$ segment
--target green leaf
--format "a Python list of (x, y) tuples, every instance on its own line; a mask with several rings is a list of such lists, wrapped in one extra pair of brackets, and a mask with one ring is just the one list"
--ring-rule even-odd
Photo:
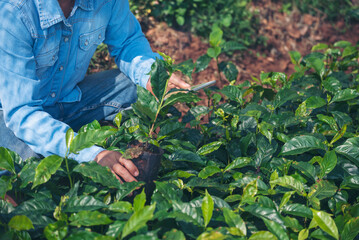
[(333, 130), (335, 131), (339, 131), (339, 129), (334, 118), (329, 116), (326, 116), (322, 114), (318, 114), (317, 117), (319, 120), (323, 122), (328, 124), (332, 129)]
[(207, 53), (203, 55), (198, 58), (196, 62), (196, 66), (195, 73), (201, 72), (201, 71), (205, 70), (208, 66), (212, 59), (212, 57), (210, 57)]
[(209, 38), (210, 44), (212, 47), (219, 46), (222, 40), (223, 35), (223, 31), (219, 28), (218, 27), (214, 27), (211, 32)]
[(115, 221), (114, 223), (108, 226), (108, 231), (107, 229), (106, 235), (109, 236), (116, 238), (118, 238), (123, 229), (125, 224), (126, 224), (126, 221)]
[(52, 212), (55, 210), (56, 206), (52, 199), (45, 198), (41, 198), (39, 199), (32, 199), (24, 202), (19, 205), (15, 210), (15, 214), (20, 215), (27, 215), (30, 219), (29, 215), (34, 214), (41, 215)]
[(137, 195), (136, 196), (133, 202), (133, 208), (135, 212), (139, 211), (141, 209), (145, 206), (146, 200), (146, 195), (144, 191), (144, 188), (141, 193)]
[(308, 238), (309, 234), (309, 230), (307, 229), (303, 229), (299, 232), (298, 239), (299, 240), (304, 240)]
[(8, 191), (12, 189), (12, 185), (10, 180), (5, 180), (1, 178), (0, 179), (0, 198), (4, 198), (5, 195), (7, 191)]
[[(77, 134), (75, 138), (74, 138), (70, 147), (70, 153), (78, 154), (78, 152), (86, 148), (88, 148), (96, 144), (100, 145), (109, 137), (117, 132), (116, 129), (112, 128), (111, 129), (105, 128), (100, 128), (102, 129), (90, 130)], [(90, 159), (88, 160), (92, 160), (94, 159)]]
[(120, 112), (119, 111), (116, 115), (116, 118), (115, 116), (114, 121), (117, 127), (120, 128), (121, 126), (122, 117), (122, 113)]
[(212, 142), (201, 147), (197, 152), (197, 154), (202, 155), (206, 155), (211, 153), (219, 149), (220, 147), (223, 143), (222, 141), (214, 141), (216, 142)]
[(77, 172), (81, 174), (86, 177), (90, 178), (94, 182), (102, 184), (104, 186), (111, 188), (121, 188), (121, 184), (122, 185), (119, 181), (114, 175), (109, 168), (105, 167), (104, 167), (93, 161), (92, 161), (88, 163), (82, 163), (76, 166), (72, 171)]
[(356, 90), (347, 88), (348, 89), (341, 90), (336, 93), (330, 103), (346, 101), (351, 100), (359, 96), (359, 94)]
[(281, 202), (279, 206), (279, 209), (282, 209), (289, 201), (291, 197), (295, 192), (296, 191), (287, 191), (289, 192), (285, 192), (282, 198)]
[(238, 102), (238, 103), (242, 103), (243, 101), (242, 97), (242, 93), (240, 89), (236, 86), (227, 85), (229, 86), (224, 86), (220, 93), (222, 93), (226, 96), (231, 100)]
[(170, 240), (186, 240), (185, 235), (180, 231), (176, 229), (173, 229), (169, 231), (164, 234), (163, 239)]
[(298, 98), (299, 97), (296, 91), (288, 89), (282, 89), (277, 93), (273, 102), (273, 106), (275, 110), (284, 104), (288, 101), (290, 101)]
[(228, 62), (222, 61), (219, 65), (219, 70), (224, 73), (225, 76), (228, 81), (230, 82), (234, 80), (237, 80), (238, 74), (239, 73), (237, 68), (232, 62)]
[(133, 211), (133, 208), (131, 203), (130, 202), (122, 201), (117, 201), (119, 202), (115, 202), (110, 205), (109, 206), (109, 210), (115, 212), (125, 213), (129, 213)]
[(273, 137), (274, 126), (273, 125), (268, 123), (264, 121), (262, 121), (259, 125), (258, 123), (258, 127), (259, 131), (269, 140), (270, 144)]
[(312, 47), (312, 51), (315, 51), (328, 49), (329, 46), (327, 44), (321, 43), (320, 43), (316, 44), (316, 45)]
[(239, 157), (234, 160), (229, 164), (228, 164), (224, 170), (225, 172), (229, 171), (233, 169), (237, 169), (240, 168), (250, 165), (252, 161), (251, 158), (245, 157)]
[(240, 215), (227, 208), (223, 208), (223, 215), (225, 219), (225, 221), (229, 227), (233, 227), (238, 229), (242, 235), (242, 236), (246, 236), (247, 234), (247, 229), (245, 224), (243, 220), (240, 216)]
[(204, 220), (204, 226), (207, 227), (212, 217), (213, 212), (214, 208), (214, 203), (212, 198), (206, 189), (205, 194), (205, 195), (202, 202), (202, 206), (201, 207)]
[(319, 58), (314, 57), (310, 57), (306, 59), (307, 62), (309, 66), (310, 67), (314, 69), (318, 75), (322, 77), (324, 73), (325, 67), (323, 60)]
[(338, 80), (334, 77), (331, 76), (323, 81), (323, 87), (328, 91), (333, 94), (334, 94), (341, 90), (342, 86), (339, 80)]
[(339, 42), (335, 42), (333, 46), (335, 47), (344, 48), (345, 48), (352, 45), (349, 41), (337, 41)]
[(298, 65), (301, 58), (301, 54), (299, 52), (295, 51), (290, 51), (289, 53), (291, 60), (293, 64)]
[(322, 180), (312, 185), (311, 190), (308, 194), (308, 198), (316, 198), (320, 200), (331, 197), (335, 195), (338, 189), (335, 185), (325, 180)]
[(206, 167), (199, 172), (198, 177), (203, 178), (201, 179), (206, 179), (211, 176), (212, 176), (217, 173), (221, 172), (221, 169), (219, 167), (215, 166), (208, 166)]
[(46, 226), (44, 230), (44, 234), (47, 240), (60, 240), (65, 238), (68, 232), (68, 228), (66, 224), (66, 222), (61, 221), (57, 221), (59, 222), (52, 223)]
[(253, 204), (245, 207), (244, 208), (245, 211), (250, 213), (255, 216), (260, 218), (264, 218), (275, 222), (279, 224), (283, 227), (284, 227), (284, 223), (278, 212), (276, 210), (272, 208), (262, 207), (261, 205), (257, 204)]
[(295, 161), (292, 163), (292, 167), (298, 170), (307, 177), (314, 181), (316, 180), (316, 171), (315, 167), (311, 164), (307, 162), (299, 162)]
[(291, 176), (282, 176), (284, 177), (280, 177), (277, 179), (270, 181), (271, 186), (273, 187), (277, 185), (284, 187), (289, 188), (296, 191), (299, 194), (303, 196), (306, 196), (306, 194), (303, 183), (296, 179)]
[(80, 211), (80, 212), (72, 214), (69, 219), (71, 221), (70, 225), (75, 226), (92, 226), (103, 225), (107, 225), (113, 222), (108, 216), (104, 214), (97, 211)]
[(358, 53), (358, 51), (356, 47), (354, 46), (348, 46), (346, 47), (345, 47), (343, 51), (342, 56), (344, 58), (348, 56), (350, 56)]
[(257, 180), (254, 180), (246, 185), (246, 186), (243, 190), (243, 195), (242, 193), (241, 201), (240, 205), (243, 205), (245, 203), (250, 203), (248, 204), (254, 203), (256, 198), (255, 195), (258, 193)]
[(157, 101), (153, 95), (147, 90), (143, 87), (137, 86), (137, 94), (138, 98), (136, 102), (137, 103), (132, 104), (133, 109), (136, 115), (140, 117), (142, 120), (146, 120), (146, 117), (148, 117), (152, 120), (154, 120), (156, 116), (156, 113), (158, 109), (158, 105)]
[(85, 240), (83, 239), (90, 240), (114, 240), (114, 238), (109, 236), (105, 236), (95, 232), (91, 232), (87, 230), (85, 231), (77, 231), (69, 236), (66, 240)]
[(347, 221), (341, 234), (341, 239), (346, 240), (353, 240), (357, 235), (358, 237), (359, 231), (359, 219), (357, 216), (356, 218), (352, 218)]
[(321, 140), (315, 137), (307, 135), (303, 135), (305, 136), (298, 136), (291, 139), (291, 140), (284, 144), (282, 148), (281, 155), (287, 156), (288, 155), (295, 155), (302, 154), (302, 153), (317, 149), (326, 150), (326, 146), (321, 142)]
[(167, 106), (171, 106), (174, 104), (179, 102), (184, 103), (188, 103), (197, 102), (201, 100), (198, 96), (190, 92), (186, 93), (180, 92), (179, 93), (175, 93), (171, 95), (168, 97), (163, 105), (163, 107)]
[(16, 174), (14, 164), (14, 162), (9, 152), (9, 150), (3, 147), (0, 147), (0, 169), (7, 170), (14, 174)]
[(84, 195), (78, 197), (74, 196), (68, 200), (63, 210), (64, 212), (68, 212), (72, 213), (82, 211), (90, 211), (97, 210), (103, 208), (107, 208), (107, 205), (101, 201), (100, 201), (96, 199), (92, 196)]
[(339, 154), (343, 155), (353, 162), (356, 166), (359, 166), (359, 137), (355, 137), (349, 139), (341, 145), (334, 149)]
[(37, 167), (35, 173), (34, 182), (32, 188), (32, 189), (39, 185), (40, 185), (47, 182), (51, 177), (60, 167), (62, 163), (63, 159), (59, 156), (55, 155), (51, 155), (51, 156), (45, 158), (41, 160), (40, 164)]
[(251, 240), (277, 240), (277, 237), (275, 235), (268, 231), (261, 231), (257, 232), (251, 235), (252, 236), (248, 239)]
[(223, 44), (223, 51), (226, 52), (238, 51), (242, 50), (246, 50), (248, 48), (243, 45), (243, 44), (236, 41), (228, 41)]
[(293, 204), (288, 204), (283, 207), (282, 210), (284, 213), (296, 216), (308, 218), (313, 218), (313, 215), (310, 209), (304, 205), (303, 204), (295, 203)]
[(157, 98), (159, 102), (161, 102), (166, 92), (168, 81), (170, 77), (170, 76), (167, 71), (166, 64), (167, 63), (163, 60), (156, 58), (156, 61), (152, 64), (150, 73), (151, 77), (151, 82), (152, 90), (154, 94)]
[(335, 167), (337, 163), (337, 157), (334, 150), (326, 153), (322, 162), (320, 162), (321, 171), (320, 176), (320, 178), (322, 178), (331, 172)]
[(221, 47), (215, 46), (217, 47), (209, 48), (207, 51), (208, 56), (212, 58), (216, 58), (220, 55), (221, 51)]
[(142, 228), (142, 227), (146, 226), (146, 223), (153, 218), (153, 214), (156, 207), (156, 204), (152, 204), (154, 205), (147, 206), (134, 213), (126, 223), (123, 229), (121, 238), (123, 239), (124, 238), (133, 232), (135, 232)]
[(195, 176), (195, 174), (180, 170), (175, 170), (173, 171), (168, 173), (163, 176), (163, 178), (171, 177), (176, 178), (189, 178), (193, 176)]
[(201, 159), (199, 155), (190, 151), (186, 150), (179, 150), (169, 156), (169, 160), (172, 161), (183, 161), (187, 162), (196, 163), (200, 165), (204, 165), (205, 164), (203, 160)]
[(70, 153), (68, 152), (71, 146), (72, 142), (74, 138), (74, 132), (72, 128), (69, 128), (66, 132), (66, 145), (67, 149), (66, 154)]
[(262, 218), (268, 230), (275, 235), (278, 239), (283, 240), (289, 240), (289, 238), (287, 232), (285, 228), (279, 224), (273, 221), (263, 218)]
[(8, 224), (9, 227), (18, 231), (22, 231), (27, 230), (34, 229), (34, 227), (32, 221), (26, 216), (22, 215), (18, 215), (11, 218), (10, 222)]
[(173, 66), (175, 69), (181, 72), (185, 75), (191, 79), (192, 79), (192, 75), (195, 65), (192, 59), (189, 59), (185, 61)]
[(336, 239), (339, 239), (339, 235), (337, 227), (334, 221), (329, 214), (323, 211), (318, 211), (314, 209), (310, 209), (312, 210), (314, 220), (315, 220), (320, 228), (327, 233)]

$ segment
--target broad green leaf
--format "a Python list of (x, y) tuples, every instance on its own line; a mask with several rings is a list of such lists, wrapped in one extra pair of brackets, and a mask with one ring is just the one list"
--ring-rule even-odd
[(299, 240), (304, 240), (308, 238), (309, 234), (309, 230), (307, 229), (303, 229), (299, 232), (298, 239)]
[(336, 47), (345, 48), (352, 45), (349, 41), (342, 41), (344, 40), (336, 42), (335, 42), (333, 46)]
[(311, 51), (325, 50), (326, 49), (329, 47), (327, 44), (321, 43), (316, 44), (315, 46), (313, 46)]
[(33, 184), (32, 189), (39, 185), (40, 185), (47, 182), (51, 177), (60, 167), (62, 163), (63, 159), (62, 157), (56, 155), (52, 155), (50, 156), (45, 158), (41, 160), (40, 164), (37, 167), (35, 171), (35, 175)]
[(225, 76), (228, 81), (230, 81), (237, 80), (238, 74), (239, 73), (237, 68), (232, 62), (228, 62), (222, 61), (219, 65), (219, 70), (224, 73)]
[(308, 65), (315, 70), (318, 75), (322, 77), (324, 73), (325, 67), (323, 60), (319, 58), (314, 57), (310, 57), (306, 59)]
[(126, 223), (123, 229), (122, 233), (121, 238), (124, 238), (133, 232), (135, 232), (142, 228), (142, 227), (146, 226), (146, 223), (153, 218), (153, 214), (156, 207), (156, 204), (152, 204), (154, 205), (147, 206), (134, 213)]
[(120, 128), (121, 126), (122, 117), (122, 113), (120, 112), (119, 111), (116, 115), (116, 118), (115, 116), (114, 121), (117, 127)]
[(221, 47), (217, 46), (216, 47), (208, 48), (207, 52), (208, 56), (210, 56), (212, 58), (216, 58), (220, 55), (221, 51)]
[(212, 176), (217, 173), (221, 172), (221, 169), (219, 167), (215, 166), (208, 166), (206, 167), (199, 172), (198, 177), (203, 178), (201, 179), (206, 179), (211, 176)]
[(203, 165), (205, 164), (203, 160), (201, 159), (199, 155), (190, 151), (186, 150), (181, 150), (177, 151), (169, 156), (169, 160), (172, 161), (182, 161), (194, 163), (201, 165)]
[(307, 177), (313, 181), (315, 181), (317, 177), (316, 176), (316, 168), (311, 164), (307, 162), (301, 162), (294, 161), (291, 166), (296, 169), (298, 170)]
[(0, 198), (4, 198), (5, 195), (7, 191), (11, 190), (12, 189), (12, 185), (10, 180), (5, 180), (0, 178)]
[(345, 47), (343, 51), (342, 56), (344, 58), (348, 56), (350, 56), (354, 54), (357, 54), (358, 52), (357, 48), (354, 46), (349, 46)]
[(331, 103), (338, 102), (346, 101), (351, 100), (359, 96), (359, 94), (356, 90), (347, 88), (348, 89), (341, 90), (336, 93), (331, 101)]
[(244, 211), (248, 212), (255, 216), (260, 218), (264, 218), (275, 222), (279, 224), (284, 227), (284, 223), (278, 212), (274, 209), (272, 208), (262, 207), (261, 205), (254, 203), (256, 204), (249, 205), (245, 207), (244, 206)]
[(133, 181), (135, 182), (124, 182), (124, 183), (119, 185), (117, 188), (118, 189), (116, 194), (116, 198), (117, 200), (121, 200), (130, 194), (137, 189), (144, 185), (144, 182), (137, 182)]
[(141, 209), (145, 206), (146, 200), (146, 195), (144, 189), (143, 189), (141, 193), (137, 195), (136, 196), (133, 202), (133, 208), (135, 212), (139, 211)]
[(0, 169), (7, 170), (14, 174), (16, 174), (14, 164), (14, 162), (8, 149), (4, 148), (5, 147), (0, 147)]
[(281, 177), (278, 178), (278, 179), (271, 181), (270, 182), (271, 186), (275, 186), (278, 185), (284, 187), (289, 188), (296, 191), (299, 194), (303, 196), (306, 196), (306, 194), (303, 183), (296, 179), (291, 176), (286, 176), (288, 175)]
[(330, 76), (330, 77), (324, 80), (323, 83), (323, 87), (328, 91), (333, 94), (335, 94), (342, 89), (342, 85), (340, 81), (334, 77)]
[(332, 129), (332, 130), (337, 131), (339, 131), (339, 129), (334, 118), (329, 116), (326, 116), (322, 114), (318, 114), (317, 117), (320, 121), (327, 123)]
[(53, 223), (45, 227), (44, 232), (46, 239), (51, 240), (61, 240), (65, 238), (68, 232), (68, 228), (66, 224), (66, 222), (60, 221)]
[(114, 240), (114, 238), (110, 236), (105, 236), (95, 232), (91, 232), (91, 231), (86, 230), (84, 231), (77, 231), (69, 236), (66, 240), (85, 240), (83, 239), (90, 240)]
[(282, 148), (281, 155), (296, 155), (301, 154), (305, 152), (317, 149), (326, 150), (326, 146), (321, 142), (321, 140), (313, 136), (305, 135), (301, 136), (298, 136), (291, 139), (290, 141), (286, 142)]
[(227, 237), (220, 232), (215, 230), (214, 230), (210, 232), (204, 232), (195, 240), (223, 240), (227, 238)]
[(287, 102), (298, 98), (299, 97), (296, 91), (287, 89), (282, 89), (277, 93), (273, 102), (273, 106), (275, 110)]
[(245, 204), (243, 203), (248, 203), (250, 204), (255, 202), (255, 196), (258, 192), (257, 181), (256, 179), (248, 184), (247, 185), (243, 190), (243, 194), (242, 194), (240, 206), (241, 205)]
[(252, 236), (248, 239), (251, 240), (277, 240), (277, 237), (272, 233), (268, 231), (261, 231), (257, 232), (251, 235)]
[(180, 231), (176, 229), (173, 229), (169, 231), (164, 234), (163, 239), (170, 240), (186, 240), (185, 236), (182, 231)]
[(80, 212), (72, 214), (69, 219), (71, 221), (70, 225), (75, 226), (92, 226), (103, 225), (107, 225), (113, 222), (108, 216), (104, 214), (97, 211), (80, 211)]
[(299, 52), (295, 51), (289, 51), (289, 53), (291, 60), (293, 64), (298, 65), (301, 58), (301, 54)]
[(204, 226), (207, 227), (212, 217), (213, 212), (214, 208), (214, 203), (212, 198), (206, 189), (205, 195), (203, 199), (201, 209), (202, 209), (202, 213), (204, 220)]
[(137, 103), (132, 104), (133, 109), (136, 115), (140, 117), (142, 120), (146, 120), (147, 117), (151, 119), (152, 121), (155, 119), (157, 110), (158, 110), (158, 104), (156, 99), (150, 92), (143, 88), (139, 86), (137, 86), (137, 94), (138, 98), (136, 102)]
[(323, 98), (316, 96), (312, 96), (305, 100), (306, 106), (309, 109), (314, 109), (322, 107), (326, 105), (326, 100), (323, 99)]
[(275, 235), (278, 239), (283, 240), (289, 240), (289, 238), (287, 232), (285, 228), (279, 224), (273, 221), (269, 220), (265, 218), (262, 218), (268, 230)]
[(331, 197), (336, 193), (338, 188), (333, 184), (325, 180), (320, 180), (322, 181), (317, 182), (311, 187), (311, 191), (308, 194), (308, 198), (316, 198), (320, 200)]
[(72, 128), (69, 128), (66, 132), (66, 144), (67, 150), (66, 154), (68, 154), (68, 152), (71, 146), (72, 142), (74, 138), (75, 133), (74, 132)]
[(229, 171), (233, 169), (236, 169), (241, 168), (247, 166), (252, 162), (251, 158), (245, 157), (239, 157), (234, 160), (229, 164), (228, 164), (224, 170), (225, 172)]
[(355, 138), (351, 138), (344, 142), (345, 143), (341, 145), (334, 149), (339, 154), (343, 155), (353, 162), (356, 166), (359, 166), (359, 137), (353, 137)]
[(352, 123), (353, 121), (351, 117), (347, 114), (343, 112), (335, 111), (331, 111), (331, 113), (338, 124), (340, 128), (343, 128), (344, 125), (348, 125)]
[(184, 103), (188, 103), (197, 102), (201, 100), (198, 96), (190, 92), (186, 93), (180, 92), (179, 93), (175, 93), (169, 96), (166, 100), (163, 105), (163, 107), (168, 106), (170, 106), (174, 104), (179, 102)]
[(133, 211), (133, 208), (131, 203), (126, 201), (117, 201), (119, 202), (115, 202), (110, 205), (109, 206), (109, 210), (115, 212), (129, 213)]
[(359, 235), (359, 219), (357, 216), (356, 218), (352, 218), (347, 221), (341, 234), (341, 239), (346, 240), (352, 240), (357, 236)]
[(337, 164), (337, 157), (334, 150), (326, 153), (324, 157), (322, 162), (320, 162), (321, 171), (320, 176), (320, 178), (322, 178), (328, 174), (334, 169)]
[(92, 161), (88, 163), (82, 163), (76, 166), (72, 171), (77, 172), (97, 183), (99, 183), (107, 187), (112, 188), (121, 188), (121, 184), (122, 185), (119, 181), (110, 170), (109, 168), (105, 167), (104, 167), (93, 161)]
[(312, 210), (314, 220), (317, 222), (319, 227), (324, 231), (336, 239), (339, 239), (339, 235), (337, 227), (334, 221), (329, 214), (323, 211), (318, 211), (314, 209), (310, 209)]
[(359, 176), (357, 175), (353, 175), (355, 176), (349, 176), (345, 177), (341, 184), (341, 189), (359, 189)]
[(55, 211), (56, 206), (52, 199), (44, 198), (45, 197), (38, 199), (33, 199), (23, 202), (17, 207), (16, 208), (14, 212), (18, 215), (25, 215), (29, 217), (29, 215), (34, 214), (42, 215), (46, 213), (51, 213)]
[(226, 52), (238, 51), (242, 50), (246, 50), (248, 48), (243, 45), (243, 44), (236, 41), (228, 41), (223, 44), (223, 51)]
[(168, 81), (170, 77), (170, 75), (168, 74), (165, 62), (166, 61), (156, 58), (156, 61), (152, 64), (150, 73), (151, 77), (151, 82), (152, 90), (159, 102), (161, 102), (166, 92)]
[(209, 54), (205, 54), (201, 56), (197, 59), (196, 64), (196, 68), (195, 73), (201, 72), (201, 71), (205, 70), (208, 66), (212, 59), (213, 58), (207, 55)]
[(282, 209), (289, 201), (291, 197), (295, 192), (296, 191), (287, 191), (289, 192), (285, 192), (282, 198), (281, 202), (279, 206), (279, 209)]
[(34, 229), (33, 223), (32, 222), (27, 216), (23, 215), (19, 215), (12, 217), (8, 224), (9, 227), (18, 231), (22, 231), (27, 230)]
[(273, 125), (268, 123), (264, 121), (262, 121), (259, 125), (258, 123), (258, 127), (259, 131), (269, 140), (270, 144), (273, 137), (274, 126)]
[(118, 237), (122, 231), (124, 227), (124, 226), (126, 223), (126, 221), (115, 221), (115, 222), (108, 226), (108, 231), (107, 229), (106, 235), (109, 236), (118, 238)]
[(243, 101), (242, 97), (242, 93), (240, 89), (236, 86), (235, 86), (227, 85), (229, 86), (224, 86), (220, 93), (222, 93), (231, 100), (235, 101), (239, 103), (242, 103)]
[(287, 214), (302, 217), (309, 218), (313, 218), (313, 215), (310, 209), (311, 208), (309, 208), (302, 204), (296, 203), (292, 204), (289, 204), (285, 205), (282, 209), (283, 212)]
[(168, 173), (163, 176), (163, 178), (171, 177), (178, 178), (189, 178), (193, 176), (195, 176), (195, 174), (180, 170), (175, 170), (173, 171)]
[(223, 35), (223, 31), (219, 28), (218, 27), (214, 27), (212, 30), (211, 34), (210, 32), (210, 38), (209, 36), (210, 43), (212, 47), (219, 46), (222, 40)]
[(88, 131), (77, 134), (75, 138), (72, 141), (70, 148), (70, 153), (78, 154), (78, 152), (86, 148), (88, 148), (96, 144), (100, 145), (109, 137), (117, 132), (116, 129), (112, 128), (109, 129), (105, 128), (100, 128), (102, 129), (88, 130)]
[(90, 211), (97, 210), (103, 208), (107, 208), (107, 205), (101, 201), (95, 199), (93, 196), (83, 195), (78, 197), (75, 196), (69, 199), (66, 204), (63, 210), (64, 212), (68, 212), (72, 213), (82, 211)]
[(333, 138), (330, 143), (330, 145), (332, 145), (344, 136), (347, 130), (347, 125), (345, 124), (340, 131), (337, 132)]
[(15, 209), (12, 204), (2, 199), (0, 199), (0, 214), (9, 214), (13, 211), (15, 210)]
[(247, 234), (247, 229), (245, 224), (243, 220), (240, 216), (240, 215), (227, 208), (223, 208), (223, 215), (225, 219), (225, 221), (229, 227), (233, 227), (238, 229), (242, 235), (242, 236), (246, 236)]
[(191, 79), (192, 79), (192, 75), (195, 65), (192, 59), (189, 59), (173, 66), (175, 69), (179, 71), (183, 74)]

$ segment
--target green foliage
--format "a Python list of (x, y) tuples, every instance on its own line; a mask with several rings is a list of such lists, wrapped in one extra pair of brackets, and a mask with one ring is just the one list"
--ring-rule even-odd
[[(199, 99), (196, 93), (182, 90), (166, 93), (168, 77), (179, 68), (169, 57), (157, 61), (152, 70), (154, 96), (144, 89), (139, 87), (139, 98), (132, 111), (118, 115), (114, 120), (118, 128), (101, 127), (97, 121), (84, 126), (77, 134), (69, 129), (66, 139), (68, 153), (65, 159), (53, 155), (43, 159), (28, 159), (24, 162), (14, 153), (6, 149), (0, 149), (0, 167), (14, 173), (0, 178), (0, 194), (10, 193), (20, 204), (15, 208), (5, 201), (0, 199), (0, 238), (11, 239), (153, 239), (355, 239), (359, 230), (359, 133), (359, 107), (358, 46), (353, 46), (346, 42), (338, 42), (332, 46), (318, 45), (313, 48), (317, 51), (303, 57), (292, 51), (291, 56), (297, 70), (291, 77), (279, 72), (263, 73), (258, 81), (229, 85), (220, 90), (214, 88), (205, 90), (211, 104), (203, 107), (196, 103)], [(95, 144), (123, 152), (128, 143), (136, 139), (143, 139), (154, 142), (165, 151), (158, 179), (155, 183), (153, 192), (139, 191), (143, 183), (134, 182), (121, 184), (109, 169), (92, 162), (79, 164), (69, 159), (70, 154)], [(211, 48), (223, 48), (220, 30), (216, 29), (211, 36)], [(181, 115), (176, 107), (178, 102), (186, 104), (189, 110)], [(151, 127), (154, 137), (148, 138)], [(200, 62), (189, 66), (199, 66), (205, 61)]]

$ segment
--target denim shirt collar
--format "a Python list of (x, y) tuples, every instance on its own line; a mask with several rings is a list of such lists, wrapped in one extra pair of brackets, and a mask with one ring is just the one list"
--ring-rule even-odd
[[(58, 2), (58, 0), (35, 0), (35, 1), (39, 16), (41, 28), (43, 29), (48, 28), (54, 25), (63, 20), (63, 14)], [(75, 10), (76, 10), (78, 6), (84, 10), (90, 11), (94, 9), (94, 6), (93, 1), (95, 0), (75, 0), (74, 9)]]

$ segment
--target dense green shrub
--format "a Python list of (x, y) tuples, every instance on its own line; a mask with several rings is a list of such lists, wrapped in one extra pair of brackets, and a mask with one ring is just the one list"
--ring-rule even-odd
[[(353, 46), (348, 42), (342, 41), (330, 46), (321, 43), (314, 47), (312, 53), (303, 57), (297, 52), (289, 52), (296, 71), (291, 77), (278, 72), (262, 73), (259, 79), (239, 84), (231, 84), (221, 89), (212, 88), (206, 91), (209, 98), (209, 106), (197, 105), (199, 98), (192, 92), (177, 90), (165, 100), (168, 75), (179, 68), (189, 73), (202, 64), (187, 62), (177, 65), (167, 56), (164, 61), (157, 60), (152, 69), (153, 88), (155, 96), (139, 87), (137, 103), (133, 105), (133, 111), (119, 113), (114, 121), (118, 128), (104, 127), (95, 121), (81, 128), (77, 137), (70, 129), (66, 135), (67, 153), (74, 153), (95, 144), (117, 151), (123, 152), (130, 141), (141, 139), (159, 145), (165, 152), (159, 177), (155, 184), (155, 190), (146, 197), (144, 191), (134, 197), (128, 196), (144, 183), (128, 183), (120, 184), (110, 171), (94, 162), (78, 164), (70, 159), (52, 156), (42, 159), (32, 159), (22, 160), (17, 154), (0, 147), (0, 168), (10, 171), (13, 175), (0, 177), (0, 197), (7, 193), (16, 196), (19, 206), (15, 207), (0, 199), (0, 239), (132, 239), (238, 239), (242, 240), (269, 239), (273, 240), (306, 239), (330, 240), (334, 239), (353, 240), (359, 233), (359, 101), (358, 46)], [(210, 55), (218, 52), (220, 34), (217, 28), (212, 34)], [(183, 116), (175, 107), (178, 102), (186, 103), (190, 110)]]

